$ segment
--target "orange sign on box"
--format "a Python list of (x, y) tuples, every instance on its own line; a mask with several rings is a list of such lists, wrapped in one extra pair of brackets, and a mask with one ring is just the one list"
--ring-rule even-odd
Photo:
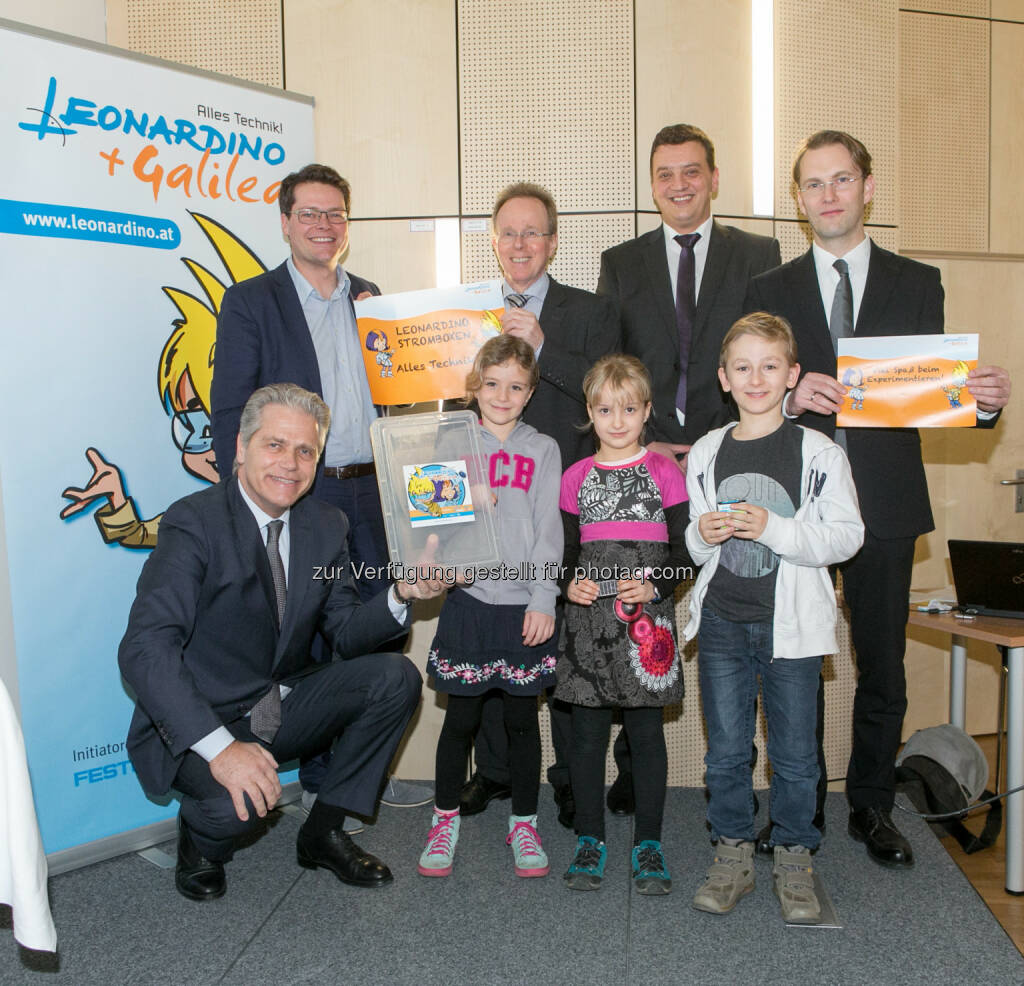
[(978, 334), (937, 335), (928, 335), (846, 338), (838, 341), (837, 379), (848, 390), (841, 409), (836, 416), (839, 427), (974, 427), (976, 420), (976, 404), (966, 387), (967, 374), (978, 362)]
[(355, 302), (358, 330), (372, 399), (376, 404), (391, 405), (457, 398), (466, 394), (465, 381), (477, 352), (486, 341), (500, 333), (500, 320), (504, 307), (499, 280), (477, 284), (424, 290), (372, 297)]

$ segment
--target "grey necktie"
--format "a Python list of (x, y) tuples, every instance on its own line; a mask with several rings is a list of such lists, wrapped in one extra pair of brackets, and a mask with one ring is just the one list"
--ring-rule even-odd
[(516, 308), (524, 308), (528, 300), (529, 296), (521, 293), (511, 293), (506, 296), (506, 299), (511, 307)]
[(287, 591), (287, 583), (283, 564), (279, 548), (279, 541), (284, 522), (280, 518), (269, 522), (267, 526), (267, 541), (266, 548), (275, 591), (279, 627), (283, 623), (286, 605)]
[[(268, 691), (250, 711), (250, 731), (258, 738), (268, 743), (272, 742), (281, 724), (281, 712), (280, 689), (276, 681)], [(283, 622), (286, 605), (287, 590), (284, 568), (279, 548), (279, 540), (284, 521), (277, 519), (269, 522), (266, 548), (275, 591), (277, 614), (279, 627)]]
[[(838, 339), (854, 336), (852, 287), (848, 263), (842, 259), (837, 259), (832, 265), (839, 275), (839, 281), (835, 290), (829, 322), (829, 328), (834, 350), (838, 355)], [(847, 445), (845, 429), (836, 427), (835, 441), (846, 451)]]
[(849, 272), (848, 263), (842, 259), (837, 259), (832, 265), (839, 275), (839, 281), (834, 294), (829, 323), (829, 330), (832, 337), (834, 350), (838, 352), (837, 344), (839, 339), (853, 336), (854, 332), (852, 287)]

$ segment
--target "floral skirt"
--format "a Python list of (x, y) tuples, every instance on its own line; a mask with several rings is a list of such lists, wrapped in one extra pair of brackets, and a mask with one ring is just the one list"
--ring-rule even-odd
[(426, 670), (434, 679), (434, 688), (440, 692), (465, 695), (477, 695), (496, 688), (518, 695), (537, 695), (554, 684), (558, 633), (539, 645), (527, 646), (521, 641), (526, 605), (496, 605), (480, 602), (463, 589), (450, 590), (441, 612), (436, 633), (429, 652)]
[[(684, 694), (680, 659), (675, 643), (674, 598), (644, 604), (644, 619), (639, 625), (626, 622), (615, 613), (615, 597), (599, 597), (590, 607), (566, 602), (555, 693), (555, 697), (571, 704), (592, 707), (661, 707), (679, 702)], [(630, 572), (646, 568), (657, 569), (666, 564), (669, 546), (660, 542), (595, 541), (583, 544), (577, 566), (591, 572)]]

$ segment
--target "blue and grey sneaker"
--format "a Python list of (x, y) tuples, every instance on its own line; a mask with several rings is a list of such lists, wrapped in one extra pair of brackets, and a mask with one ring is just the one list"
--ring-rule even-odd
[(665, 863), (661, 842), (654, 840), (646, 840), (633, 847), (632, 854), (632, 878), (637, 892), (646, 895), (664, 895), (671, 892), (671, 879)]
[(603, 878), (607, 852), (605, 843), (588, 836), (579, 836), (576, 853), (572, 862), (564, 877), (569, 888), (576, 890), (599, 890)]

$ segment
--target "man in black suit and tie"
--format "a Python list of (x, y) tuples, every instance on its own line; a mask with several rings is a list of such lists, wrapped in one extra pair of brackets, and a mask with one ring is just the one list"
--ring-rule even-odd
[(781, 263), (778, 241), (718, 223), (711, 215), (712, 198), (717, 194), (719, 179), (713, 142), (702, 130), (688, 124), (665, 126), (653, 140), (650, 157), (651, 193), (663, 220), (661, 227), (603, 252), (597, 294), (610, 296), (620, 309), (624, 351), (640, 358), (653, 377), (653, 411), (647, 426), (649, 448), (685, 465), (685, 455), (694, 441), (730, 417), (729, 405), (718, 381), (719, 351), (724, 334), (743, 313), (743, 302), (750, 278)]
[[(313, 495), (344, 511), (349, 522), (349, 548), (357, 589), (365, 601), (387, 586), (388, 551), (368, 429), (378, 412), (370, 397), (352, 301), (381, 293), (377, 285), (345, 270), (340, 261), (349, 247), (350, 184), (331, 167), (312, 163), (282, 179), (278, 200), (282, 233), (291, 255), (277, 268), (228, 288), (219, 308), (211, 401), (213, 445), (221, 480), (230, 476), (241, 409), (256, 388), (278, 381), (290, 381), (323, 397), (332, 414), (332, 425)], [(429, 802), (431, 789), (391, 779), (381, 800), (390, 805), (414, 805)], [(303, 806), (308, 808), (317, 792), (324, 765), (320, 756), (302, 765)], [(354, 819), (350, 819), (350, 832), (359, 829)]]
[[(750, 278), (781, 263), (778, 240), (717, 223), (710, 210), (719, 182), (714, 145), (705, 131), (686, 123), (662, 127), (651, 144), (650, 169), (652, 197), (662, 217), (661, 227), (603, 252), (596, 293), (611, 297), (621, 313), (623, 351), (639, 357), (652, 377), (653, 411), (647, 425), (647, 448), (677, 461), (684, 472), (689, 447), (700, 437), (732, 416), (728, 399), (718, 382), (719, 355), (724, 334), (743, 313), (743, 301)], [(617, 783), (608, 793), (608, 807), (616, 812), (632, 802), (632, 793)]]
[[(583, 428), (588, 422), (582, 384), (587, 371), (600, 356), (621, 348), (618, 316), (610, 300), (558, 283), (546, 271), (558, 248), (557, 207), (549, 192), (537, 184), (521, 182), (507, 186), (497, 197), (491, 216), (492, 246), (504, 276), (502, 288), (505, 301), (502, 331), (525, 339), (534, 349), (540, 369), (540, 380), (522, 419), (558, 443), (563, 469), (594, 451), (592, 436)], [(475, 746), (476, 771), (462, 792), (460, 810), (463, 815), (479, 813), (494, 798), (510, 795), (507, 739), (499, 700), (486, 702)], [(548, 770), (562, 825), (571, 826), (575, 808), (571, 792), (568, 762), (571, 737), (571, 717), (568, 708), (553, 701), (550, 706), (555, 763)]]
[[(298, 834), (297, 855), (301, 866), (329, 868), (342, 881), (360, 887), (378, 887), (392, 881), (390, 870), (378, 859), (360, 849), (342, 829), (347, 812), (371, 815), (384, 774), (419, 699), (421, 677), (401, 653), (369, 653), (383, 642), (405, 632), (409, 598), (436, 595), (442, 586), (434, 577), (392, 586), (361, 603), (349, 570), (346, 516), (339, 510), (305, 495), (312, 485), (331, 417), (321, 398), (291, 383), (262, 387), (247, 402), (241, 416), (234, 476), (173, 504), (162, 517), (157, 545), (143, 569), (118, 657), (121, 671), (137, 700), (126, 746), (144, 790), (158, 796), (173, 788), (181, 792), (176, 887), (191, 900), (221, 897), (226, 887), (224, 868), (241, 838), (255, 830), (281, 794), (277, 764), (335, 744), (318, 799)], [(315, 664), (309, 650), (318, 631), (329, 642), (333, 660)]]
[[(846, 447), (866, 529), (863, 549), (841, 568), (859, 674), (853, 712), (853, 748), (846, 778), (850, 836), (864, 843), (871, 858), (885, 866), (912, 866), (912, 848), (891, 820), (895, 782), (894, 769), (907, 702), (904, 668), (905, 630), (916, 536), (934, 529), (917, 429), (836, 429), (835, 415), (848, 391), (836, 378), (836, 340), (847, 335), (878, 336), (942, 333), (944, 295), (938, 270), (879, 248), (865, 234), (863, 214), (876, 189), (868, 151), (858, 139), (840, 131), (821, 131), (806, 140), (797, 153), (793, 174), (799, 207), (811, 226), (814, 244), (806, 254), (753, 280), (745, 307), (781, 315), (790, 320), (797, 340), (802, 377), (783, 405), (788, 415), (833, 437)], [(992, 426), (1010, 393), (1009, 375), (1000, 367), (986, 366), (970, 371), (967, 387), (978, 403), (978, 426)]]

